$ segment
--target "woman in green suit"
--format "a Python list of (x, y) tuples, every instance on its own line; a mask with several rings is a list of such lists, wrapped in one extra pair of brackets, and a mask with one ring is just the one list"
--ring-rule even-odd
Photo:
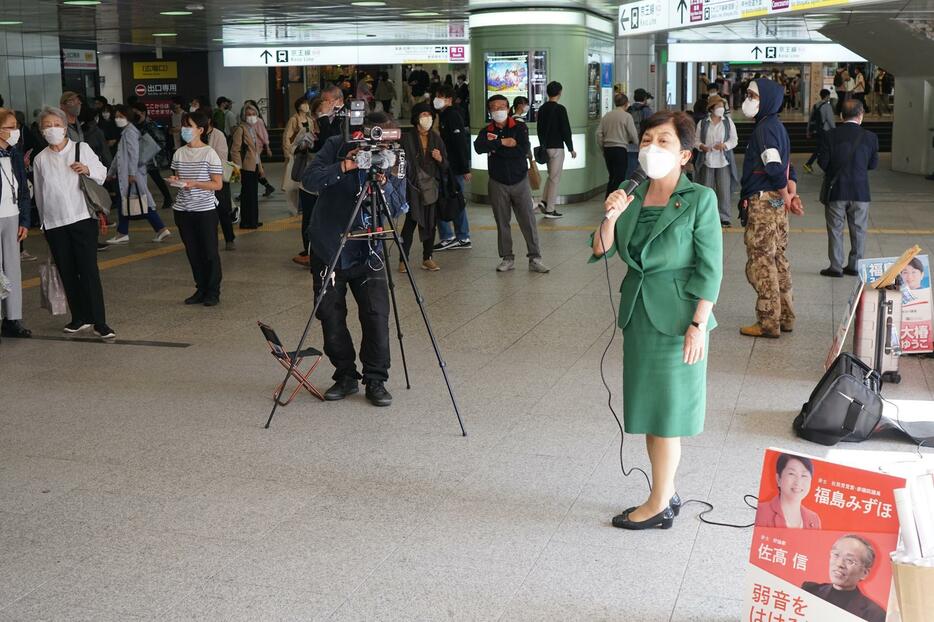
[(695, 133), (694, 122), (685, 113), (662, 111), (643, 121), (639, 163), (649, 178), (629, 196), (619, 189), (606, 198), (605, 218), (592, 240), (593, 262), (617, 252), (629, 268), (620, 289), (621, 295), (618, 323), (624, 334), (624, 420), (626, 433), (645, 434), (648, 454), (651, 462), (653, 486), (649, 498), (640, 506), (632, 507), (613, 519), (613, 525), (624, 529), (669, 528), (682, 503), (675, 490), (675, 477), (681, 454), (680, 437), (698, 435), (703, 429), (706, 401), (706, 356), (709, 332), (717, 325), (711, 311), (719, 293), (722, 276), (722, 237), (717, 198), (712, 189), (690, 182), (681, 170), (691, 159)]

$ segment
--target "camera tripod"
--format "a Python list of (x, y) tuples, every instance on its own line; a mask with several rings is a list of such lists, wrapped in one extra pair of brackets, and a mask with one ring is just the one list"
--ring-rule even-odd
[[(462, 435), (467, 435), (456, 399), (448, 376), (446, 366), (424, 305), (424, 300), (416, 283), (398, 233), (392, 225), (392, 217), (377, 178), (382, 172), (371, 167), (367, 173), (367, 178), (357, 197), (355, 207), (341, 236), (337, 250), (325, 268), (326, 273), (322, 275), (322, 283), (304, 330), (295, 351), (300, 352), (304, 345), (318, 310), (329, 288), (333, 286), (335, 273), (342, 251), (349, 240), (369, 239), (379, 243), (379, 258), (386, 276), (397, 333), (407, 389), (411, 388), (404, 347), (401, 326), (395, 294), (395, 287), (387, 259), (386, 242), (393, 241), (399, 251), (414, 296), (440, 368)], [(281, 399), (298, 359), (293, 355), (286, 377), (274, 398), (274, 404), (264, 428), (268, 429), (279, 405), (285, 406)], [(369, 198), (369, 223), (368, 229), (355, 231), (354, 226), (360, 213), (365, 210)], [(388, 229), (383, 228), (383, 222), (390, 224)]]

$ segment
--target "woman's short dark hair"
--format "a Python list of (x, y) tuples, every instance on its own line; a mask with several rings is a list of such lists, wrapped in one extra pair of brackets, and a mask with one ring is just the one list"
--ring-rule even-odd
[(644, 120), (641, 125), (641, 130), (642, 136), (649, 129), (659, 127), (671, 123), (673, 124), (680, 142), (682, 150), (689, 150), (693, 149), (695, 142), (696, 125), (691, 116), (684, 112), (663, 110), (655, 113), (647, 119)]
[(447, 99), (453, 99), (455, 96), (455, 92), (454, 87), (448, 84), (444, 84), (437, 89), (437, 95), (442, 98)]
[(523, 96), (518, 96), (514, 98), (511, 108), (510, 106), (510, 114), (515, 114), (515, 111), (518, 105), (529, 105), (529, 101), (527, 97)]
[(294, 110), (299, 113), (300, 109), (300, 108), (303, 103), (308, 103), (308, 99), (304, 96), (300, 96), (302, 97), (297, 98), (294, 103)]
[(209, 121), (208, 116), (199, 110), (193, 112), (183, 113), (182, 124), (183, 126), (187, 126), (192, 121), (196, 126), (202, 130), (202, 135), (206, 135), (209, 127)]
[(780, 476), (790, 460), (796, 460), (804, 466), (813, 477), (814, 467), (812, 461), (808, 458), (784, 453), (779, 455), (776, 465), (776, 473)]
[(126, 105), (121, 104), (117, 104), (113, 106), (113, 114), (119, 113), (132, 122), (136, 116), (136, 112), (135, 109), (127, 107)]

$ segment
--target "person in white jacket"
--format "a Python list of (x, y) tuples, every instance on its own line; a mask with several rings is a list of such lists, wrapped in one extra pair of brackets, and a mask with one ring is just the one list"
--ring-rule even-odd
[(71, 335), (92, 328), (96, 335), (104, 339), (115, 339), (115, 333), (106, 323), (104, 300), (97, 261), (98, 222), (87, 204), (79, 182), (79, 176), (85, 176), (102, 185), (108, 172), (89, 145), (68, 140), (67, 133), (68, 121), (65, 113), (57, 108), (46, 107), (39, 114), (38, 125), (43, 137), (49, 146), (33, 159), (34, 185), (35, 198), (47, 242), (59, 272), (72, 317), (71, 321), (63, 330)]
[(714, 190), (717, 195), (721, 224), (724, 228), (731, 226), (731, 215), (732, 193), (738, 188), (739, 174), (733, 151), (738, 143), (736, 126), (726, 113), (726, 101), (716, 95), (708, 97), (708, 116), (698, 123), (696, 129), (696, 144), (699, 152), (696, 160), (694, 181)]

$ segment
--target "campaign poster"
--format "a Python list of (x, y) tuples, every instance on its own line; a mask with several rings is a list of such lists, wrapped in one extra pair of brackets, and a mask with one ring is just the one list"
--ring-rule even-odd
[(899, 525), (894, 500), (894, 490), (905, 486), (904, 479), (876, 472), (850, 467), (779, 449), (768, 449), (764, 458), (752, 545), (745, 603), (741, 619), (756, 622), (885, 622), (892, 581), (890, 554), (897, 546)]
[[(902, 319), (899, 333), (902, 352), (907, 355), (934, 351), (934, 326), (932, 326), (932, 300), (931, 273), (928, 255), (916, 255), (901, 272), (902, 310)], [(869, 284), (881, 278), (885, 271), (900, 258), (895, 257), (859, 260), (858, 270), (863, 281)]]
[(842, 351), (848, 333), (858, 307), (860, 298), (865, 287), (865, 283), (860, 279), (855, 286), (848, 300), (847, 307), (835, 333), (834, 339), (824, 365), (825, 370), (829, 369), (830, 367)]
[(510, 105), (517, 96), (529, 97), (529, 52), (498, 52), (486, 54), (486, 85), (487, 97), (498, 94), (506, 97)]

